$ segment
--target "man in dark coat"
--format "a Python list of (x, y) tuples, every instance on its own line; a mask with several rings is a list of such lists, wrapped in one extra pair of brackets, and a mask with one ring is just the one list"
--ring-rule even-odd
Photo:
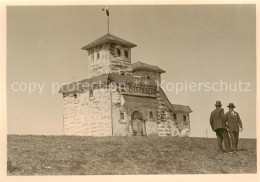
[[(216, 101), (215, 107), (217, 108), (211, 112), (210, 119), (210, 124), (212, 128), (213, 131), (216, 132), (217, 139), (218, 143), (219, 151), (223, 152), (231, 152), (230, 141), (230, 140), (226, 127), (224, 112), (224, 109), (220, 107), (222, 106), (220, 101)], [(224, 139), (225, 149), (225, 151), (223, 149), (222, 143)]]
[(234, 111), (235, 106), (234, 103), (229, 103), (229, 105), (227, 106), (229, 109), (229, 113), (228, 111), (225, 115), (225, 119), (231, 140), (233, 151), (237, 151), (238, 142), (239, 136), (239, 131), (241, 131), (242, 133), (243, 128), (242, 123), (240, 117), (238, 113)]

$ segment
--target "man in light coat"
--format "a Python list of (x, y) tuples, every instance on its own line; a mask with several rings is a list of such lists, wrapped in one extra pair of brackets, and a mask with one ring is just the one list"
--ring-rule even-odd
[(238, 113), (234, 111), (235, 106), (234, 103), (229, 103), (229, 105), (227, 106), (229, 109), (229, 113), (228, 111), (225, 115), (225, 119), (227, 126), (229, 134), (231, 138), (232, 147), (233, 151), (237, 151), (239, 135), (239, 132), (242, 132), (243, 128), (242, 123), (240, 117)]
[[(224, 112), (224, 109), (223, 109), (220, 101), (216, 101), (215, 107), (217, 108), (211, 112), (210, 119), (210, 124), (212, 128), (213, 131), (216, 132), (217, 139), (218, 143), (219, 151), (224, 152), (229, 152), (227, 153), (231, 152), (230, 141), (230, 140), (226, 127)], [(223, 141), (224, 140), (225, 147), (225, 151), (224, 150), (222, 145)]]

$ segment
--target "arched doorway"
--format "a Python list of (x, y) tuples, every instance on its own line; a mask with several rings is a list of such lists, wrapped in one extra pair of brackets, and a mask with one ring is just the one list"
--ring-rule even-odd
[(132, 111), (131, 117), (131, 121), (132, 131), (134, 136), (139, 135), (145, 135), (145, 125), (143, 117), (141, 112), (139, 111), (134, 111), (133, 113)]

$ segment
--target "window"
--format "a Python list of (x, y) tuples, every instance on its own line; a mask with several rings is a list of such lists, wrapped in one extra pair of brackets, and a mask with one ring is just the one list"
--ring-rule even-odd
[(122, 111), (120, 111), (120, 119), (123, 120), (125, 119), (124, 114), (124, 112)]
[(116, 50), (117, 52), (117, 56), (120, 57), (121, 55), (121, 51), (118, 47)]
[(98, 52), (97, 54), (97, 59), (101, 58), (100, 57), (100, 54)]
[(127, 72), (125, 71), (121, 71), (120, 69), (119, 74), (122, 75), (127, 76)]
[(74, 93), (73, 96), (76, 100), (78, 95), (77, 94), (77, 93)]
[(183, 124), (186, 125), (188, 125), (187, 118), (187, 116), (185, 115), (183, 115), (183, 120), (184, 120)]
[(183, 115), (183, 118), (184, 122), (188, 122), (187, 121), (186, 115)]
[(151, 110), (149, 114), (150, 119), (153, 119), (153, 112)]
[(92, 54), (91, 56), (91, 60), (93, 63), (94, 59), (94, 54)]
[(120, 92), (126, 92), (126, 85), (124, 84), (119, 84), (120, 90)]
[(126, 50), (124, 50), (124, 54), (127, 59), (128, 57), (128, 51)]
[(123, 110), (119, 110), (119, 111), (118, 115), (119, 113), (118, 117), (119, 116), (118, 122), (121, 124), (127, 124), (127, 119), (125, 115), (125, 111)]
[(177, 115), (175, 114), (173, 114), (174, 120), (178, 119), (177, 118)]
[(74, 93), (73, 96), (75, 100), (74, 99), (74, 104), (80, 103), (79, 102), (79, 94), (78, 93)]
[(93, 90), (91, 88), (89, 91), (89, 99), (93, 99), (92, 100), (94, 99)]
[(164, 108), (162, 108), (161, 111), (161, 119), (166, 119), (166, 112)]

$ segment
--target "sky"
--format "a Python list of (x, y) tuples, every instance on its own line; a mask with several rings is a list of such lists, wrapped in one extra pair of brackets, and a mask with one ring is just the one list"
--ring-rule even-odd
[[(222, 101), (224, 110), (228, 111), (227, 106), (229, 102), (233, 102), (236, 106), (235, 110), (240, 114), (244, 127), (240, 137), (245, 138), (256, 138), (256, 14), (254, 5), (170, 5), (152, 6), (145, 5), (143, 6), (110, 6), (110, 33), (138, 45), (132, 49), (132, 62), (140, 61), (157, 66), (167, 71), (161, 76), (165, 83), (171, 83), (171, 85), (178, 83), (206, 82), (213, 83), (220, 81), (233, 84), (241, 82), (250, 84), (248, 91), (223, 91), (187, 90), (176, 93), (176, 90), (165, 90), (170, 101), (175, 104), (189, 105), (193, 111), (190, 115), (191, 123), (191, 137), (215, 137), (215, 133), (211, 129), (209, 122), (209, 116), (214, 107), (216, 100)], [(57, 89), (57, 84), (61, 84), (88, 78), (87, 52), (80, 48), (84, 46), (107, 33), (106, 15), (102, 10), (105, 6), (8, 6), (7, 11), (7, 118), (8, 134), (63, 135), (63, 110), (62, 95), (56, 92), (52, 94), (52, 85)], [(29, 93), (28, 87), (31, 83), (31, 90), (35, 82), (37, 88)]]

